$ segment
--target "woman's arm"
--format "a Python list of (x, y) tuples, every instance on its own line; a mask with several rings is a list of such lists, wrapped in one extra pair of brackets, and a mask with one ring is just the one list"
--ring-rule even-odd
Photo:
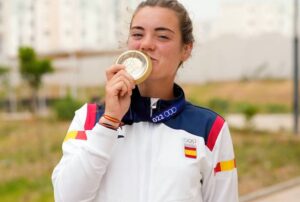
[(104, 127), (97, 123), (92, 130), (84, 130), (85, 119), (87, 116), (87, 105), (85, 105), (77, 111), (69, 129), (63, 144), (63, 156), (61, 160), (54, 170), (52, 175), (55, 197), (55, 201), (62, 201), (66, 202), (73, 201), (89, 201), (95, 198), (101, 182), (101, 180), (106, 171), (107, 166), (115, 143), (117, 139), (118, 132), (114, 130)]
[(207, 144), (207, 148), (209, 155), (209, 167), (206, 171), (203, 181), (203, 194), (205, 202), (238, 202), (238, 189), (237, 172), (235, 158), (232, 141), (227, 123), (220, 117), (218, 116), (215, 121), (210, 131), (208, 138)]
[(78, 201), (90, 201), (94, 199), (99, 190), (102, 178), (106, 171), (112, 151), (118, 135), (118, 131), (116, 130), (119, 126), (119, 122), (128, 110), (130, 105), (130, 99), (132, 90), (135, 86), (133, 78), (127, 73), (122, 65), (112, 65), (106, 72), (107, 81), (105, 91), (106, 91), (104, 116), (102, 116), (97, 124), (92, 128), (86, 128), (85, 120), (89, 117), (89, 108), (87, 104), (77, 111), (66, 136), (63, 146), (63, 156), (61, 160), (54, 170), (52, 177), (56, 201), (73, 202)]

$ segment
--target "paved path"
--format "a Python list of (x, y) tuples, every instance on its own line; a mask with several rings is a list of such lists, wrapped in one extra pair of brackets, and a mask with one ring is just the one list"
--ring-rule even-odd
[(300, 177), (299, 177), (288, 181), (265, 188), (253, 193), (251, 193), (245, 196), (240, 197), (240, 202), (299, 202), (300, 200)]
[[(257, 129), (269, 131), (273, 131), (273, 132), (282, 130), (291, 131), (292, 131), (293, 127), (293, 115), (291, 114), (259, 114), (254, 117), (253, 118), (252, 123), (256, 128)], [(229, 114), (229, 115), (225, 117), (231, 127), (232, 126), (238, 128), (244, 128), (246, 123), (245, 119), (243, 115), (244, 114)]]
[(270, 196), (264, 197), (263, 198), (251, 201), (252, 202), (299, 202), (300, 200), (300, 184), (299, 186), (293, 187), (286, 190), (281, 191), (271, 194)]

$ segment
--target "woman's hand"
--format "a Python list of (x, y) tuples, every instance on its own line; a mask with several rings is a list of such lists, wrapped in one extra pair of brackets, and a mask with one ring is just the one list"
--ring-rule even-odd
[(107, 80), (105, 91), (106, 91), (105, 104), (105, 114), (106, 114), (119, 120), (121, 120), (129, 108), (131, 99), (132, 91), (135, 87), (135, 83), (134, 80), (131, 75), (129, 75), (126, 71), (124, 65), (120, 65), (116, 64), (118, 65), (113, 65), (109, 68), (106, 70), (106, 74)]

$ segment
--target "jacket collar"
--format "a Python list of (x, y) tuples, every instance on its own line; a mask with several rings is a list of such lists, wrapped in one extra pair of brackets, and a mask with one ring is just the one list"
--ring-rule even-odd
[[(184, 93), (182, 89), (179, 85), (175, 84), (173, 88), (175, 98), (171, 100), (167, 100), (159, 99), (156, 105), (156, 109), (152, 109), (151, 108), (151, 104), (150, 97), (142, 97), (139, 92), (138, 88), (135, 88), (131, 97), (131, 104), (129, 109), (122, 120), (124, 124), (131, 124), (135, 122), (141, 122), (141, 121), (158, 123), (160, 122), (164, 122), (174, 117), (180, 113), (183, 109), (185, 105), (185, 97)], [(151, 114), (151, 110), (152, 110), (152, 117)]]

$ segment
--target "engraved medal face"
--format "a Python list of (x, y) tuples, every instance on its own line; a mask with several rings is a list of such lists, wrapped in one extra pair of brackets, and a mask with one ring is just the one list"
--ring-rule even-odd
[(126, 70), (134, 79), (136, 83), (137, 84), (141, 83), (150, 75), (152, 68), (152, 66), (150, 58), (142, 52), (134, 50), (130, 50), (121, 54), (118, 58), (116, 63), (124, 65)]

